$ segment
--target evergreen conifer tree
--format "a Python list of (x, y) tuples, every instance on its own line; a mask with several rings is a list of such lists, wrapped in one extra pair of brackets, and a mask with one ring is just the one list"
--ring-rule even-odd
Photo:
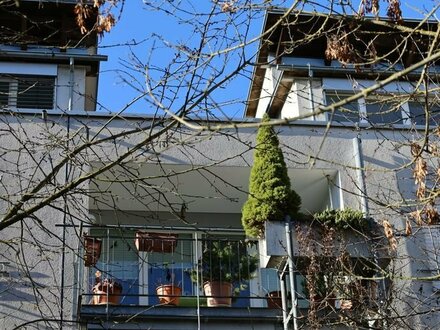
[[(256, 146), (254, 154), (254, 163), (251, 170), (249, 188), (249, 196), (242, 209), (242, 224), (246, 234), (250, 237), (264, 237), (264, 223), (268, 220), (277, 220), (284, 221), (286, 214), (295, 217), (298, 213), (300, 208), (301, 200), (299, 196), (291, 187), (282, 151), (279, 146), (279, 141), (273, 127), (269, 125), (260, 126), (256, 139)], [(261, 122), (266, 122), (270, 121), (269, 115), (265, 114)]]

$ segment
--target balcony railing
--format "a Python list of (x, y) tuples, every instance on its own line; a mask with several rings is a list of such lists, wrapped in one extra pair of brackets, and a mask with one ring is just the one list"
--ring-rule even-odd
[[(246, 319), (258, 319), (262, 326), (281, 323), (283, 312), (278, 271), (274, 269), (258, 268), (259, 251), (257, 242), (248, 242), (236, 235), (207, 235), (203, 233), (154, 233), (142, 231), (113, 229), (90, 230), (89, 236), (83, 237), (78, 270), (80, 281), (79, 318), (81, 322), (101, 322), (123, 317), (134, 318), (139, 322), (155, 320), (160, 323), (169, 318), (185, 317), (192, 321), (203, 318), (210, 320), (234, 319), (244, 323)], [(299, 273), (308, 259), (304, 256), (298, 263), (298, 270), (288, 276), (294, 276), (296, 292), (292, 294), (287, 279), (285, 312), (292, 309), (294, 297), (297, 303), (298, 320), (306, 325), (311, 310), (315, 316), (334, 322), (340, 315), (350, 315), (360, 309), (374, 312), (378, 311), (376, 285), (375, 281), (359, 279), (355, 276), (326, 273), (315, 280), (313, 299), (308, 298), (310, 291), (306, 287), (306, 273)], [(214, 288), (208, 288), (208, 282), (214, 282)], [(216, 292), (221, 283), (228, 283)]]
[[(96, 231), (83, 239), (81, 268), (83, 267), (82, 287), (80, 291), (82, 304), (92, 305), (107, 304), (146, 306), (170, 306), (193, 307), (215, 304), (218, 297), (220, 306), (245, 307), (268, 307), (266, 296), (270, 291), (279, 291), (277, 272), (258, 269), (258, 247), (256, 242), (246, 242), (231, 235), (210, 237), (186, 233), (172, 234), (126, 231), (117, 233), (113, 231)], [(268, 306), (274, 306), (271, 301), (276, 301), (280, 308), (279, 299), (271, 299)], [(221, 284), (224, 284), (219, 292), (213, 290)], [(214, 288), (207, 287), (210, 282), (214, 282)], [(166, 298), (169, 289), (170, 297)]]

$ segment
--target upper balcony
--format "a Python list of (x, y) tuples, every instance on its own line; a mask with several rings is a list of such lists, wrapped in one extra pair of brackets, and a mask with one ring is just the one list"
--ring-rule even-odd
[[(49, 47), (53, 48), (56, 47), (64, 50), (72, 48), (86, 48), (96, 47), (97, 39), (96, 33), (82, 34), (77, 24), (73, 8), (77, 1), (44, 1), (44, 6), (40, 5), (42, 1), (20, 1), (20, 6), (16, 7), (14, 3), (10, 2), (0, 5), (0, 19), (1, 23), (0, 44), (21, 47), (21, 51), (25, 51), (32, 46)], [(90, 14), (86, 24), (90, 29), (96, 21), (97, 11), (93, 9)]]

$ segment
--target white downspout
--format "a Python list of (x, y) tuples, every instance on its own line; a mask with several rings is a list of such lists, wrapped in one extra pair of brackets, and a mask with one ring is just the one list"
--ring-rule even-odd
[[(312, 87), (313, 79), (313, 70), (312, 72), (310, 63), (307, 64), (308, 68), (308, 74), (309, 80), (308, 78), (309, 87), (309, 91), (310, 97), (309, 95), (310, 110), (313, 114), (314, 112), (315, 104), (314, 100), (313, 85)], [(316, 119), (314, 113), (311, 118), (315, 121)]]
[[(364, 166), (364, 162), (362, 148), (362, 143), (361, 138), (359, 133), (356, 138), (353, 139), (353, 143), (355, 156), (356, 168), (361, 196), (361, 206), (363, 214), (367, 219), (369, 216), (369, 211), (365, 179)], [(382, 275), (378, 270), (376, 273), (376, 277), (381, 279), (375, 281), (382, 290), (382, 294), (375, 298), (379, 300), (379, 311), (383, 312), (382, 306), (384, 302), (382, 298), (386, 291), (386, 287), (384, 279), (382, 279)], [(378, 260), (377, 251), (373, 249), (374, 261), (375, 265), (379, 265)], [(382, 328), (387, 329), (386, 319)]]
[(71, 57), (69, 63), (69, 93), (68, 110), (69, 112), (72, 111), (73, 102), (74, 88), (74, 59), (75, 58)]
[(365, 181), (364, 166), (364, 162), (362, 148), (362, 142), (359, 133), (356, 138), (353, 139), (353, 146), (354, 150), (355, 162), (356, 169), (360, 194), (361, 209), (365, 217), (369, 217), (369, 212), (366, 187)]

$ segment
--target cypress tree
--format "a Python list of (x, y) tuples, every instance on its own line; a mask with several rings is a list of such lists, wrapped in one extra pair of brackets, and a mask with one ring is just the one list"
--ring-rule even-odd
[[(294, 217), (298, 214), (301, 202), (300, 196), (292, 189), (282, 151), (279, 146), (279, 141), (272, 125), (266, 125), (259, 128), (256, 139), (256, 147), (254, 153), (254, 162), (250, 174), (249, 193), (248, 198), (242, 209), (242, 224), (247, 236), (252, 237), (264, 237), (264, 223), (268, 220), (276, 220), (283, 221), (286, 215)], [(266, 122), (270, 121), (269, 115), (265, 114), (261, 122)]]

